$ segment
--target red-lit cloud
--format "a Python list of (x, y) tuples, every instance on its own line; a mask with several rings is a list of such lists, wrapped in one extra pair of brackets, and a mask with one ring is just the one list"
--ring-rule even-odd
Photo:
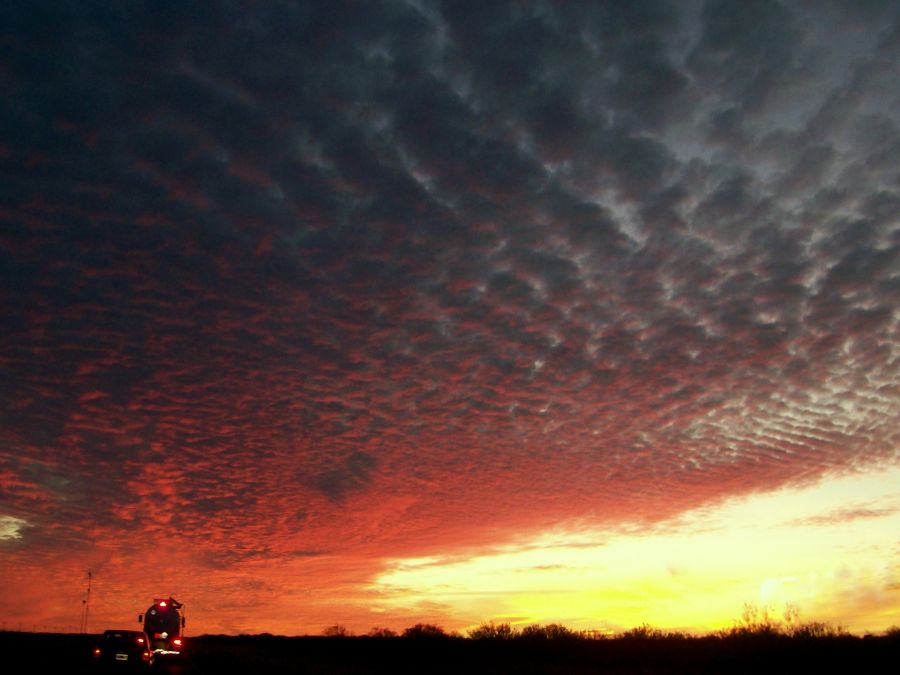
[[(18, 534), (0, 540), (0, 557), (40, 612), (36, 622), (65, 622), (72, 603), (45, 601), (41, 586), (66, 588), (90, 566), (107, 594), (143, 602), (173, 587), (193, 599), (207, 631), (288, 629), (286, 616), (296, 605), (298, 632), (336, 619), (359, 623), (359, 592), (388, 558), (474, 550), (572, 520), (652, 525), (702, 505), (858, 467), (897, 461), (897, 250), (897, 10), (763, 5), (685, 13), (679, 4), (653, 3), (646, 13), (584, 5), (489, 9), (475, 22), (457, 4), (324, 9), (297, 5), (176, 11), (166, 20), (134, 8), (117, 17), (7, 9), (1, 171), (0, 513)], [(284, 600), (272, 618), (248, 601), (220, 599), (241, 589)], [(841, 520), (878, 515), (871, 513), (834, 511)]]

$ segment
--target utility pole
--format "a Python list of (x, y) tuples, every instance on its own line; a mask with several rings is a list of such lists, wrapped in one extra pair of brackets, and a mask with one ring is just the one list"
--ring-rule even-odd
[(88, 621), (92, 577), (92, 573), (89, 569), (88, 574), (88, 583), (87, 587), (86, 598), (83, 602), (83, 613), (81, 633), (87, 633)]

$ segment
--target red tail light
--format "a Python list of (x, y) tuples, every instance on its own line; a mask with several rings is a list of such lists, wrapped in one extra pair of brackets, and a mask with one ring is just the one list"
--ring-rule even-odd
[(137, 644), (144, 644), (145, 642), (144, 638), (142, 637), (137, 637), (136, 640)]
[(95, 648), (93, 651), (93, 656), (96, 657), (100, 657), (102, 653), (100, 648)]
[(177, 637), (172, 639), (172, 645), (179, 648), (183, 646), (183, 642), (181, 638)]
[(151, 656), (150, 652), (145, 650), (142, 654), (142, 659), (145, 661), (149, 661)]

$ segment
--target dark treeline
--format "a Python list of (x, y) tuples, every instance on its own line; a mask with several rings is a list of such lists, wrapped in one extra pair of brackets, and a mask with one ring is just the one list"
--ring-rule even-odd
[[(191, 639), (185, 656), (180, 661), (160, 662), (152, 670), (172, 675), (367, 674), (495, 674), (514, 673), (524, 675), (579, 673), (627, 674), (782, 673), (826, 672), (859, 673), (881, 672), (885, 664), (896, 664), (900, 655), (900, 631), (893, 629), (881, 635), (858, 636), (835, 630), (783, 631), (741, 627), (703, 636), (663, 632), (645, 626), (610, 638), (575, 632), (556, 625), (516, 631), (501, 625), (488, 624), (470, 632), (469, 637), (448, 634), (436, 626), (420, 624), (397, 635), (387, 633), (353, 636), (347, 634), (295, 637), (268, 635), (203, 635)], [(18, 633), (0, 633), (0, 647), (12, 672), (94, 673), (89, 654), (95, 636)]]

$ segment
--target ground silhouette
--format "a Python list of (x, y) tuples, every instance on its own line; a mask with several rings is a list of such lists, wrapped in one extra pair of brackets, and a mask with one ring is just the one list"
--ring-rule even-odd
[[(396, 637), (384, 632), (359, 637), (335, 631), (326, 636), (288, 637), (268, 635), (204, 635), (191, 639), (184, 659), (156, 664), (154, 671), (171, 675), (262, 675), (436, 674), (517, 674), (522, 675), (599, 673), (617, 675), (795, 673), (869, 673), (882, 672), (885, 664), (896, 664), (900, 655), (900, 629), (877, 635), (857, 636), (838, 631), (749, 629), (744, 627), (702, 636), (669, 633), (644, 626), (614, 637), (589, 636), (556, 626), (514, 631), (505, 624), (487, 624), (471, 631), (469, 637), (448, 634), (436, 626), (420, 623)], [(0, 632), (0, 647), (5, 655), (5, 672), (95, 673), (90, 654), (96, 636), (86, 635)]]

